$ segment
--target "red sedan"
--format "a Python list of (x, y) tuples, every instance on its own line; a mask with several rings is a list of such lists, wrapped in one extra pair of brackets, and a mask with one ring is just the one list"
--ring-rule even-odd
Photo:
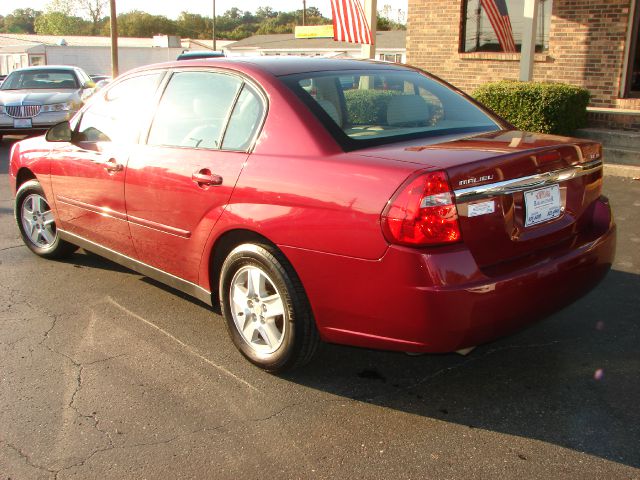
[(602, 174), (601, 145), (589, 141), (516, 131), (452, 86), (419, 70), (393, 64), (345, 60), (286, 58), (187, 61), (151, 66), (128, 73), (97, 93), (70, 122), (62, 122), (42, 137), (22, 141), (12, 147), (10, 175), (16, 197), (16, 219), (25, 244), (38, 255), (52, 259), (71, 254), (80, 246), (212, 304), (219, 302), (234, 344), (253, 363), (273, 373), (301, 365), (310, 360), (320, 341), (411, 352), (449, 352), (490, 341), (564, 307), (596, 285), (610, 268), (615, 252), (615, 226), (607, 199), (601, 196)]

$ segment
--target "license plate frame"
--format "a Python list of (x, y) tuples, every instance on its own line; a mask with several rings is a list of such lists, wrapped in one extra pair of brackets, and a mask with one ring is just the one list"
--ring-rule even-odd
[(14, 119), (13, 124), (14, 128), (20, 129), (31, 128), (32, 128), (32, 119), (30, 118), (25, 118), (23, 119)]
[(553, 185), (542, 187), (524, 192), (525, 213), (524, 220), (524, 226), (528, 227), (540, 224), (560, 217), (562, 210), (562, 201), (560, 193), (560, 189), (558, 183)]

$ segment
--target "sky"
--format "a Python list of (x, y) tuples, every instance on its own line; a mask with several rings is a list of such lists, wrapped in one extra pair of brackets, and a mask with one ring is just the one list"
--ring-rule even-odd
[[(133, 10), (141, 10), (152, 14), (163, 15), (173, 19), (177, 18), (182, 11), (204, 15), (211, 16), (213, 1), (209, 0), (116, 0), (117, 13), (123, 13)], [(302, 8), (302, 0), (244, 0), (240, 3), (236, 0), (216, 0), (216, 14), (220, 15), (234, 6), (244, 10), (255, 11), (258, 7), (268, 6), (278, 11), (289, 11)], [(50, 0), (0, 0), (0, 15), (5, 15), (18, 8), (30, 8), (43, 11)], [(390, 19), (397, 20), (397, 12), (400, 8), (406, 14), (408, 0), (377, 0), (377, 10), (381, 12), (386, 4), (390, 5)], [(307, 0), (307, 7), (313, 6), (319, 8), (325, 17), (331, 17), (330, 0)]]

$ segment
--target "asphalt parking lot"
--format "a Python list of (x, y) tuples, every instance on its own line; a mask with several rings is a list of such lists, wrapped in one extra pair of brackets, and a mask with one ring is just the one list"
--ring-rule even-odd
[(0, 144), (0, 479), (214, 478), (219, 479), (307, 478), (392, 479), (519, 478), (640, 479), (640, 180), (606, 176), (604, 189), (615, 209), (619, 229), (617, 262), (603, 283), (582, 300), (520, 334), (478, 348), (465, 358), (456, 354), (415, 356), (328, 345), (305, 370), (277, 378), (248, 365), (228, 340), (222, 319), (204, 305), (101, 258), (80, 252), (63, 262), (41, 260), (22, 245), (13, 218), (12, 198), (6, 175), (9, 139)]

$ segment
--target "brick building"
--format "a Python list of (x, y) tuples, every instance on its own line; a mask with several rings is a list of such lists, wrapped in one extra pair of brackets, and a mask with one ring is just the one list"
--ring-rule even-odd
[[(590, 120), (595, 125), (640, 129), (640, 45), (638, 27), (640, 12), (640, 0), (538, 0), (538, 23), (536, 31), (536, 49), (533, 71), (533, 81), (558, 81), (586, 87), (591, 93)], [(523, 33), (523, 16), (524, 0), (506, 0), (516, 51), (508, 54), (500, 43), (483, 4), (480, 0), (409, 0), (407, 32), (407, 61), (439, 76), (470, 93), (480, 84), (494, 80), (519, 78), (520, 44)]]

